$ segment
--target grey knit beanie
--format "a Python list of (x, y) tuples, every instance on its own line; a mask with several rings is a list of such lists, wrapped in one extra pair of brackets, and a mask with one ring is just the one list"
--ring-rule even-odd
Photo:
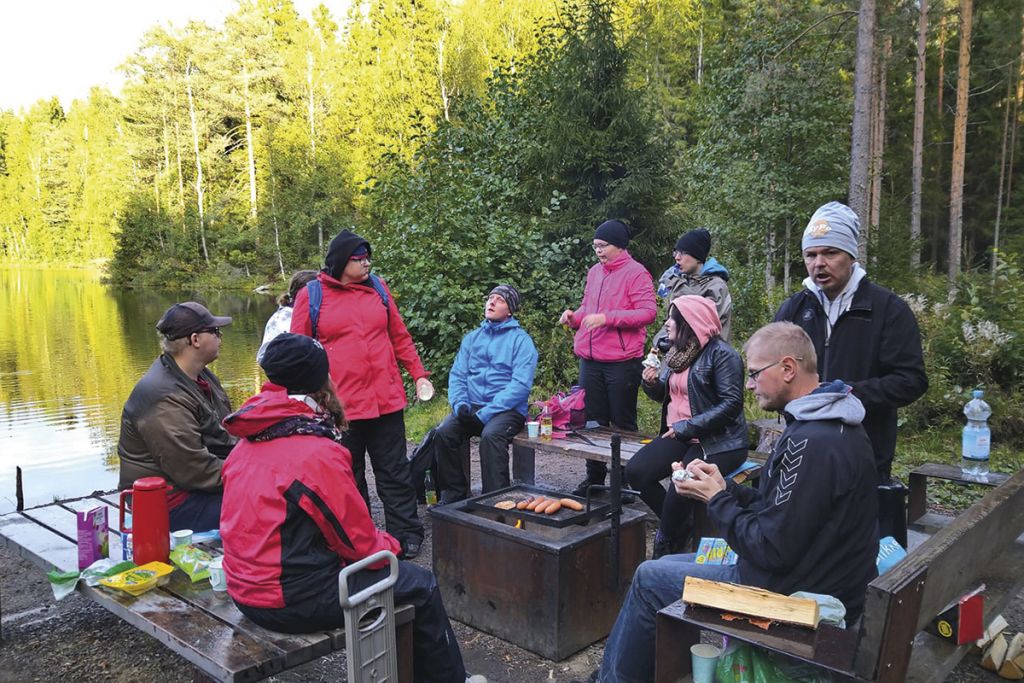
[(818, 208), (812, 216), (803, 234), (801, 246), (802, 250), (819, 247), (834, 247), (846, 252), (856, 259), (858, 255), (858, 241), (860, 221), (855, 212), (847, 205), (833, 201)]

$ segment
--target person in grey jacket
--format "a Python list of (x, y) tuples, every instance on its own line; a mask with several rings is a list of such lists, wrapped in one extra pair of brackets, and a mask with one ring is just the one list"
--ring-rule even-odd
[[(659, 280), (658, 295), (666, 301), (666, 310), (677, 297), (689, 294), (706, 297), (714, 301), (721, 323), (721, 338), (728, 343), (731, 339), (731, 328), (733, 305), (728, 283), (729, 271), (713, 257), (708, 257), (712, 243), (710, 232), (704, 228), (698, 228), (681, 235), (675, 245), (673, 252), (674, 265), (665, 271)], [(655, 344), (667, 334), (664, 325), (654, 338)]]
[(661, 481), (671, 475), (673, 462), (682, 462), (685, 466), (697, 458), (714, 463), (725, 473), (732, 472), (746, 460), (750, 444), (743, 410), (743, 365), (739, 354), (719, 337), (720, 325), (715, 305), (711, 300), (694, 294), (675, 298), (671, 306), (667, 325), (672, 346), (661, 369), (648, 367), (644, 371), (642, 388), (649, 397), (662, 403), (662, 436), (641, 448), (626, 465), (627, 480), (661, 521), (654, 543), (654, 558), (681, 550), (692, 531), (693, 501), (678, 495), (671, 486), (667, 493)]
[(855, 622), (862, 612), (868, 583), (877, 575), (875, 562), (878, 551), (876, 478), (870, 442), (861, 424), (865, 408), (843, 382), (818, 383), (815, 349), (805, 332), (792, 323), (772, 323), (757, 331), (746, 344), (748, 386), (763, 410), (783, 410), (788, 425), (766, 463), (757, 489), (726, 481), (716, 466), (696, 459), (685, 468), (692, 478), (673, 483), (678, 493), (707, 503), (709, 516), (739, 558), (736, 565), (697, 564), (695, 554), (672, 555), (640, 564), (606, 645), (602, 665), (595, 678), (602, 683), (654, 680), (656, 612), (683, 596), (686, 576), (754, 586), (785, 594), (801, 591), (831, 595), (844, 603), (847, 623)]
[(223, 462), (237, 441), (221, 426), (221, 420), (232, 412), (230, 402), (218, 379), (207, 366), (218, 357), (221, 344), (221, 328), (232, 323), (231, 317), (216, 316), (196, 301), (172, 305), (157, 324), (163, 353), (154, 362), (133, 389), (123, 409), (118, 450), (120, 465), (119, 489), (128, 489), (137, 478), (157, 476), (164, 478), (170, 487), (168, 499), (171, 530), (186, 529), (201, 531), (218, 528), (223, 487), (221, 474)]

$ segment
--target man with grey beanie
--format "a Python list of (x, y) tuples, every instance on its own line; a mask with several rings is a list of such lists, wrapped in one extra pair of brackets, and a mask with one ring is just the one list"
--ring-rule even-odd
[(889, 483), (897, 436), (897, 409), (913, 402), (923, 395), (928, 387), (923, 358), (920, 331), (915, 316), (903, 300), (891, 291), (870, 281), (863, 267), (857, 260), (860, 221), (852, 208), (838, 202), (830, 202), (817, 209), (806, 226), (802, 240), (803, 257), (808, 274), (803, 289), (784, 301), (775, 315), (774, 321), (790, 321), (804, 329), (813, 341), (819, 359), (818, 370), (821, 381), (841, 380), (852, 386), (854, 395), (864, 404), (866, 415), (863, 424), (872, 444), (880, 485)]
[(490, 291), (485, 303), (485, 318), (481, 325), (464, 337), (449, 376), (448, 398), (453, 411), (436, 430), (435, 437), (436, 475), (441, 488), (439, 504), (447, 504), (464, 499), (470, 494), (468, 446), (470, 437), (479, 435), (482, 490), (487, 493), (510, 485), (508, 448), (513, 438), (523, 427), (538, 358), (534, 342), (514, 317), (521, 304), (520, 292), (509, 284), (499, 284)]

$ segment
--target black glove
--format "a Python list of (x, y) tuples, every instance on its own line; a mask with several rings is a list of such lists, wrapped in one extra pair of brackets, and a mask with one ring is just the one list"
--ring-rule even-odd
[(469, 404), (462, 403), (458, 405), (457, 409), (456, 414), (460, 419), (464, 419), (473, 416), (473, 410)]
[(468, 429), (482, 430), (484, 425), (481, 420), (477, 417), (476, 413), (479, 408), (474, 408), (467, 404), (459, 404), (457, 412), (457, 416), (460, 422)]

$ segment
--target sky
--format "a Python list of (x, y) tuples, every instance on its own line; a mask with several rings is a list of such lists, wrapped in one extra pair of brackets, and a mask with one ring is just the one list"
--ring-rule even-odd
[[(124, 79), (117, 69), (137, 48), (145, 31), (154, 25), (171, 23), (180, 27), (192, 19), (205, 21), (214, 26), (221, 26), (225, 17), (238, 6), (235, 0), (6, 0), (0, 22), (0, 109), (25, 110), (38, 100), (57, 95), (66, 109), (75, 98), (85, 98), (93, 85), (103, 85), (118, 94)], [(350, 0), (292, 0), (300, 14), (308, 20), (316, 4), (325, 4), (337, 21), (343, 17)]]

